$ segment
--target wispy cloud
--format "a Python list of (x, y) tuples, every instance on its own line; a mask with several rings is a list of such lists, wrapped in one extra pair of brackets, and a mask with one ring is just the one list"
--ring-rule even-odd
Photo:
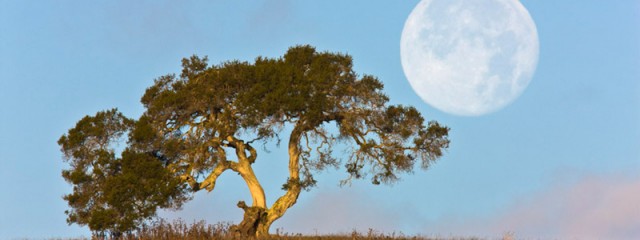
[(576, 180), (566, 180), (537, 193), (521, 198), (513, 203), (495, 216), (472, 219), (447, 219), (438, 223), (435, 228), (441, 232), (468, 235), (486, 234), (490, 236), (499, 236), (506, 232), (514, 232), (518, 238), (551, 239), (640, 239), (640, 194), (640, 172), (628, 174), (585, 175)]
[(283, 219), (276, 223), (276, 227), (282, 226), (286, 232), (313, 234), (317, 233), (321, 234), (344, 233), (348, 233), (355, 229), (360, 232), (366, 232), (370, 228), (376, 231), (388, 233), (394, 231), (402, 230), (397, 228), (405, 223), (416, 219), (419, 216), (413, 216), (410, 211), (395, 211), (399, 209), (387, 207), (379, 201), (376, 201), (376, 197), (372, 196), (361, 190), (354, 188), (345, 187), (345, 188), (326, 190), (314, 189), (318, 192), (305, 201), (302, 201), (297, 205), (289, 210)]
[[(370, 228), (380, 232), (402, 231), (408, 234), (420, 234), (428, 236), (462, 236), (488, 238), (500, 237), (512, 231), (517, 239), (640, 239), (640, 169), (633, 169), (625, 173), (574, 174), (559, 174), (550, 185), (536, 192), (522, 195), (495, 212), (486, 216), (461, 215), (457, 216), (444, 214), (437, 218), (424, 216), (412, 206), (394, 205), (380, 198), (386, 198), (390, 196), (378, 196), (359, 187), (329, 188), (314, 189), (310, 192), (303, 192), (297, 204), (287, 212), (283, 218), (275, 222), (272, 231), (282, 227), (285, 232), (311, 234), (348, 233), (355, 229), (364, 233)], [(242, 211), (234, 207), (239, 199), (249, 197), (245, 192), (233, 191), (233, 187), (226, 186), (210, 194), (200, 194), (179, 213), (165, 212), (161, 215), (168, 218), (205, 219), (209, 222), (228, 221), (237, 222), (241, 220)], [(241, 182), (236, 182), (234, 186), (243, 190)]]

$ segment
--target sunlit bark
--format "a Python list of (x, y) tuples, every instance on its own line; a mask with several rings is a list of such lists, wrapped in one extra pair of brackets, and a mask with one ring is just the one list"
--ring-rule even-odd
[(270, 227), (273, 222), (283, 216), (287, 210), (289, 208), (295, 204), (301, 191), (301, 187), (299, 183), (300, 179), (299, 173), (300, 169), (299, 163), (300, 153), (301, 153), (299, 144), (303, 131), (303, 126), (299, 123), (294, 129), (291, 134), (288, 145), (289, 165), (289, 173), (288, 188), (285, 194), (278, 199), (276, 201), (267, 211), (267, 215), (265, 220), (259, 224), (257, 232), (257, 237), (268, 236)]

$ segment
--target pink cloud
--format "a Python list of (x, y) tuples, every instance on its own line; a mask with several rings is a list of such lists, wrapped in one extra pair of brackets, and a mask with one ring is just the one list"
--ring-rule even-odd
[(446, 219), (439, 221), (433, 229), (437, 229), (441, 232), (450, 232), (455, 234), (472, 236), (482, 234), (494, 237), (509, 232), (514, 232), (517, 238), (534, 239), (640, 239), (640, 171), (633, 174), (622, 175), (618, 174), (596, 175), (583, 176), (573, 181), (565, 180), (544, 190), (519, 199), (494, 216), (483, 217), (461, 221), (457, 219)]
[[(275, 222), (271, 229), (274, 233), (279, 228), (283, 228), (285, 232), (311, 234), (349, 233), (354, 229), (364, 233), (370, 228), (383, 232), (403, 231), (408, 234), (422, 234), (426, 236), (445, 237), (476, 237), (492, 239), (510, 232), (518, 239), (623, 239), (640, 239), (640, 170), (624, 174), (596, 174), (578, 176), (567, 174), (560, 176), (549, 186), (539, 191), (520, 196), (494, 213), (484, 216), (455, 216), (444, 213), (441, 217), (428, 219), (412, 206), (406, 205), (392, 205), (383, 199), (391, 196), (380, 196), (357, 187), (331, 188), (314, 189), (310, 192), (303, 192), (297, 204), (288, 211), (283, 218)], [(198, 196), (181, 211), (176, 213), (166, 212), (164, 216), (169, 218), (179, 216), (186, 219), (205, 219), (211, 223), (222, 221), (238, 222), (241, 218), (242, 212), (234, 206), (239, 199), (247, 198), (248, 194), (239, 192), (230, 195), (233, 186), (224, 187), (211, 193)]]
[[(274, 229), (283, 225), (285, 232), (309, 234), (326, 234), (349, 233), (354, 229), (361, 233), (365, 233), (371, 228), (378, 232), (388, 233), (399, 230), (394, 228), (411, 219), (411, 215), (407, 216), (407, 211), (397, 211), (384, 205), (373, 197), (361, 190), (350, 187), (346, 187), (337, 189), (327, 190), (313, 189), (316, 191), (305, 201), (300, 201), (297, 205), (290, 209), (284, 217), (275, 223)], [(310, 194), (306, 192), (302, 194)]]

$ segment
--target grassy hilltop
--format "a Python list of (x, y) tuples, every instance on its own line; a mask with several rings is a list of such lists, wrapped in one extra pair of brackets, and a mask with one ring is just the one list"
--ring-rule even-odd
[[(236, 236), (233, 236), (229, 230), (232, 224), (228, 223), (207, 224), (205, 221), (201, 221), (188, 224), (182, 220), (176, 220), (172, 222), (161, 220), (144, 227), (137, 232), (121, 237), (122, 240), (148, 240), (165, 239), (169, 240), (174, 239), (194, 239), (203, 240), (214, 239), (218, 240), (235, 239), (242, 239)], [(382, 233), (370, 228), (367, 232), (361, 232), (353, 231), (348, 233), (321, 235), (307, 235), (287, 233), (277, 228), (276, 233), (266, 238), (260, 239), (277, 239), (300, 240), (353, 240), (357, 239), (362, 240), (393, 240), (478, 240), (483, 238), (473, 237), (438, 237), (408, 236), (402, 233)], [(506, 240), (510, 240), (514, 239), (511, 233), (508, 233), (500, 239)], [(87, 238), (67, 239), (70, 240), (88, 239)], [(94, 236), (93, 239), (101, 239)], [(111, 239), (108, 236), (103, 239)]]

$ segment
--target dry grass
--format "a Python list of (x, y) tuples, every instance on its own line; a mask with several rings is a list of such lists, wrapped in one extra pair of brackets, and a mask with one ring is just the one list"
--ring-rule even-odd
[[(227, 223), (208, 224), (204, 221), (201, 221), (188, 224), (182, 220), (176, 220), (172, 222), (168, 222), (164, 220), (160, 220), (143, 227), (139, 231), (122, 236), (117, 240), (164, 240), (183, 239), (188, 240), (192, 239), (203, 240), (224, 240), (239, 239), (233, 237), (229, 231), (231, 224)], [(344, 234), (316, 235), (311, 236), (307, 235), (287, 233), (279, 229), (275, 233), (267, 238), (262, 238), (269, 240), (275, 239), (294, 240), (479, 240), (480, 238), (433, 237), (413, 236), (407, 236), (401, 233), (383, 233), (370, 229), (365, 233), (358, 232), (354, 230), (350, 233)], [(513, 233), (505, 234), (502, 239), (509, 240), (513, 240)], [(107, 237), (101, 238), (93, 236), (92, 239), (99, 240), (113, 240)], [(69, 240), (87, 240), (85, 238), (66, 239)], [(62, 239), (51, 238), (58, 240)]]

